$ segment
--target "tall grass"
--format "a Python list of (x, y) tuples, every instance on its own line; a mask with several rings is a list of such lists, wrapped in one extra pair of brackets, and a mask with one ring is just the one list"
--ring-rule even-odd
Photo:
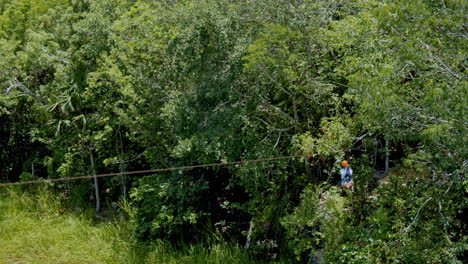
[(40, 189), (33, 194), (10, 189), (0, 191), (0, 263), (188, 263), (250, 263), (249, 259), (243, 251), (220, 240), (208, 246), (196, 245), (188, 245), (177, 250), (167, 242), (161, 241), (155, 241), (148, 245), (139, 243), (133, 236), (133, 227), (131, 221), (112, 221), (108, 223), (97, 222), (85, 212), (71, 212), (64, 209), (61, 201), (62, 197), (52, 194), (45, 189)]

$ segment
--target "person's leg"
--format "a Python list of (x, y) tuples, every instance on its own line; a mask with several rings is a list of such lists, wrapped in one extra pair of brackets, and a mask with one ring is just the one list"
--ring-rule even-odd
[(346, 189), (350, 189), (350, 182), (345, 182), (347, 183), (344, 183), (343, 187)]

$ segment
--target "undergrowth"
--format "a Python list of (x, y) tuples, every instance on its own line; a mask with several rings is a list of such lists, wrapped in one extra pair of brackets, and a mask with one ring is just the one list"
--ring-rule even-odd
[(98, 221), (85, 211), (66, 210), (62, 203), (63, 197), (53, 194), (46, 189), (39, 189), (33, 194), (11, 189), (1, 190), (0, 197), (0, 263), (188, 263), (249, 263), (249, 259), (242, 250), (223, 241), (214, 239), (209, 245), (186, 245), (176, 249), (167, 242), (158, 240), (148, 244), (142, 244), (133, 237), (134, 226), (131, 220), (122, 220), (114, 219), (108, 222)]

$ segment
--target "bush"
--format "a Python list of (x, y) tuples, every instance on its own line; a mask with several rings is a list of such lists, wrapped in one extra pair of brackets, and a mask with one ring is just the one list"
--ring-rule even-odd
[[(353, 207), (368, 206), (369, 214), (365, 216), (355, 216), (351, 226), (346, 231), (342, 243), (333, 254), (327, 256), (329, 261), (341, 263), (461, 263), (462, 256), (467, 247), (467, 238), (464, 234), (465, 225), (461, 214), (468, 203), (466, 197), (461, 198), (463, 187), (461, 182), (449, 182), (435, 176), (431, 177), (422, 174), (405, 177), (400, 174), (390, 177), (390, 183), (380, 185), (369, 198), (369, 201), (358, 201)], [(398, 173), (406, 173), (410, 170), (405, 170)]]
[(320, 187), (310, 186), (306, 187), (301, 195), (301, 204), (290, 214), (284, 217), (281, 222), (286, 230), (289, 248), (295, 253), (297, 261), (301, 259), (305, 252), (314, 252), (316, 249), (323, 248), (325, 256), (332, 254), (340, 244), (346, 225), (347, 219), (347, 215), (345, 212), (346, 199), (340, 196), (341, 189), (325, 185)]
[(136, 206), (136, 231), (137, 237), (141, 240), (160, 238), (176, 241), (183, 238), (185, 234), (188, 242), (196, 236), (196, 230), (201, 231), (200, 225), (206, 221), (207, 213), (202, 210), (201, 198), (203, 194), (203, 191), (207, 189), (207, 182), (202, 179), (196, 180), (186, 175), (174, 173), (168, 177), (161, 175), (146, 177), (141, 180), (138, 188), (134, 188), (131, 195)]

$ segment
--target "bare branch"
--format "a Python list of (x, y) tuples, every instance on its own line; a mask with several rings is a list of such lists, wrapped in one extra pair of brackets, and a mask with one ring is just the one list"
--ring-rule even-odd
[(270, 136), (271, 132), (267, 132), (269, 133), (259, 142), (262, 143)]
[(295, 95), (292, 96), (293, 110), (295, 123), (294, 121), (294, 127), (297, 133), (298, 132), (302, 132), (298, 124), (299, 124), (299, 119), (297, 109), (297, 107)]
[[(442, 210), (442, 206), (441, 201), (438, 202), (439, 208), (439, 213), (444, 223), (444, 231), (447, 232), (448, 221), (444, 215), (443, 216)], [(448, 192), (453, 184), (453, 181), (452, 181), (447, 189), (444, 193), (442, 197), (446, 197), (445, 196)], [(446, 236), (447, 241), (451, 241), (450, 240), (448, 236), (446, 232), (445, 234), (445, 238)]]
[(445, 236), (448, 242), (449, 240), (450, 242), (450, 240), (446, 232), (447, 232), (448, 221), (444, 215), (443, 216), (442, 210), (442, 206), (441, 201), (438, 202), (439, 206), (439, 213), (444, 223), (444, 226)]
[(407, 233), (412, 225), (416, 223), (418, 219), (419, 214), (422, 208), (431, 200), (432, 200), (432, 197), (431, 197), (427, 199), (421, 206), (418, 210), (416, 215), (412, 223), (410, 223), (410, 225), (404, 229), (404, 232)]
[(444, 191), (443, 197), (445, 197), (445, 196), (448, 192), (453, 184), (453, 181), (451, 181), (449, 186), (445, 192)]
[(280, 131), (278, 134), (278, 138), (274, 146), (273, 147), (274, 150), (277, 146), (280, 140), (282, 132)]
[(249, 249), (251, 240), (251, 238), (254, 226), (254, 217), (252, 217), (250, 223), (247, 237), (246, 242), (244, 248), (245, 249)]
[(454, 38), (458, 38), (458, 37), (466, 39), (468, 39), (468, 35), (461, 33), (449, 33), (448, 36)]
[(288, 114), (278, 107), (268, 103), (264, 104), (261, 105), (267, 108), (269, 108), (276, 111), (280, 113), (288, 119), (293, 122), (295, 122), (294, 118), (292, 117)]
[(288, 131), (295, 128), (295, 126), (291, 126), (286, 128), (277, 128), (269, 124), (269, 123), (262, 119), (257, 117), (253, 117), (256, 119), (260, 121), (270, 128), (271, 129), (278, 131), (279, 131), (283, 132)]
[[(451, 121), (453, 121), (466, 125), (468, 124), (468, 122), (465, 122), (465, 121), (453, 118), (450, 119), (450, 121), (446, 120), (441, 119), (434, 116), (430, 116), (422, 114), (423, 110), (421, 107), (417, 107), (409, 103), (405, 102), (404, 104), (409, 107), (415, 110), (418, 114), (418, 116), (426, 119), (429, 121), (431, 121), (439, 123), (444, 123), (448, 124), (452, 123)], [(411, 122), (414, 122), (412, 119)], [(426, 125), (425, 125), (426, 127), (428, 126)]]
[(218, 111), (218, 110), (228, 103), (230, 101), (226, 101), (224, 102), (223, 102), (217, 105), (213, 111), (214, 112)]
[(361, 140), (369, 134), (371, 132), (368, 132), (363, 135), (358, 137), (353, 138), (356, 140), (352, 143), (354, 144), (359, 141)]
[(10, 86), (6, 89), (5, 94), (9, 94), (10, 90), (15, 87), (13, 84), (12, 85), (10, 81)]
[(281, 86), (279, 86), (280, 89), (290, 96), (292, 96), (292, 93), (285, 88)]
[(29, 95), (33, 97), (37, 100), (44, 104), (46, 103), (44, 99), (31, 91), (22, 83), (15, 78), (14, 80), (14, 84), (10, 79), (9, 84), (11, 85), (7, 88), (6, 93), (7, 95), (10, 91), (10, 90), (16, 87), (20, 88), (22, 91)]
[(443, 67), (438, 66), (437, 68), (449, 73), (451, 75), (457, 79), (461, 81), (462, 77), (453, 71), (442, 59), (430, 51), (430, 46), (422, 41), (421, 42), (424, 48), (428, 51), (430, 56), (443, 66)]

